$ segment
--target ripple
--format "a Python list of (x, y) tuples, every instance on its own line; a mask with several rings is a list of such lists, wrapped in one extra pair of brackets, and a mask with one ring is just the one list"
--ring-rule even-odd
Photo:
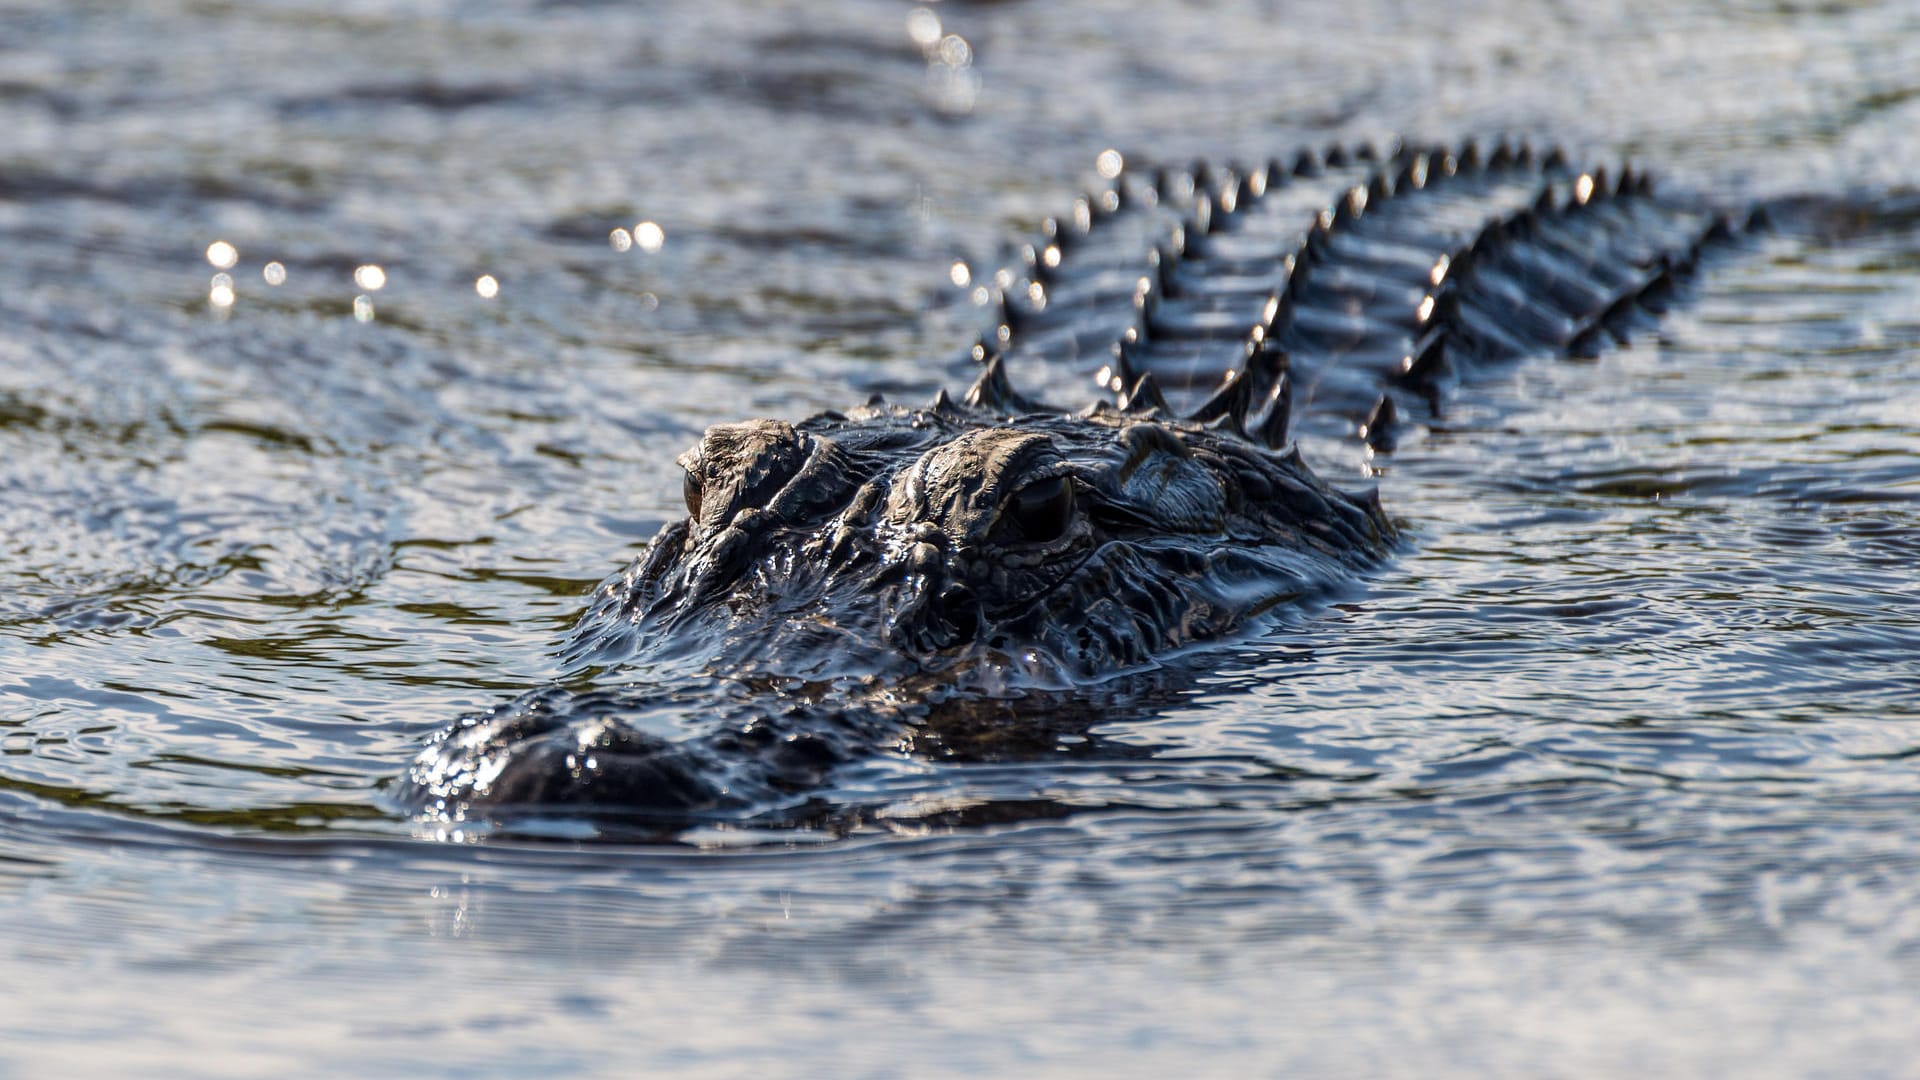
[[(933, 25), (895, 5), (485, 3), (446, 12), (290, 2), (269, 7), (175, 6), (1, 12), (0, 248), (0, 868), (10, 977), (39, 989), (0, 1025), (0, 1069), (167, 1073), (591, 1072), (618, 1051), (684, 1073), (1138, 1073), (1400, 1073), (1450, 1060), (1497, 1072), (1897, 1073), (1908, 1066), (1920, 842), (1913, 829), (1920, 474), (1920, 249), (1906, 186), (1917, 170), (1914, 17), (1889, 6), (1296, 4), (1279, 36), (1267, 5), (941, 4)], [(427, 844), (378, 800), (430, 729), (546, 682), (582, 595), (677, 511), (675, 456), (706, 424), (960, 382), (976, 316), (953, 270), (979, 284), (1114, 151), (1134, 160), (1238, 156), (1391, 133), (1520, 132), (1648, 162), (1673, 192), (1847, 195), (1776, 205), (1774, 232), (1712, 262), (1662, 326), (1590, 365), (1519, 364), (1473, 385), (1434, 430), (1373, 465), (1414, 540), (1394, 565), (1329, 611), (1196, 660), (1177, 689), (1103, 711), (1034, 709), (1032, 745), (987, 761), (887, 755), (845, 776), (815, 829), (694, 832), (670, 844), (584, 844), (570, 835)], [(373, 318), (352, 320), (360, 266), (383, 270)], [(660, 250), (613, 252), (606, 237), (649, 222)], [(213, 269), (234, 302), (208, 309)]]

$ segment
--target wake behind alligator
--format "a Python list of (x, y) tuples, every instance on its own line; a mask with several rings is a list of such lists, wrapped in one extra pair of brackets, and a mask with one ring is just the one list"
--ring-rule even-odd
[(683, 457), (688, 518), (665, 527), (633, 566), (600, 586), (567, 647), (569, 680), (460, 721), (436, 735), (395, 791), (400, 804), (433, 823), (585, 819), (667, 831), (702, 822), (798, 823), (854, 813), (824, 795), (837, 772), (884, 753), (960, 760), (1054, 753), (1058, 732), (1087, 730), (1112, 708), (1142, 708), (1185, 678), (1192, 648), (1307, 614), (1393, 554), (1400, 534), (1374, 494), (1329, 486), (1305, 464), (1294, 440), (1303, 432), (1359, 437), (1382, 454), (1477, 370), (1534, 355), (1592, 356), (1654, 322), (1712, 247), (1747, 229), (1705, 203), (1656, 192), (1646, 173), (1571, 166), (1563, 151), (1468, 143), (1458, 147), (1337, 148), (1249, 166), (1130, 170), (1076, 203), (997, 278), (1000, 318), (972, 349), (981, 373), (963, 397), (912, 408), (880, 401), (794, 423), (765, 419), (714, 427)]

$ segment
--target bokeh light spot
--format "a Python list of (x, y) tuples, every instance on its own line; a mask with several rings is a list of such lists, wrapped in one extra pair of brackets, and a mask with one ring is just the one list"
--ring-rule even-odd
[(925, 7), (916, 7), (907, 14), (906, 26), (909, 37), (922, 49), (929, 49), (939, 42), (942, 34), (942, 24), (937, 14)]

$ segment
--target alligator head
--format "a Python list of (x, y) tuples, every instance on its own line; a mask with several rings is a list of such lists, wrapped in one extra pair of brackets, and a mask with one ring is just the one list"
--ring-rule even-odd
[(1081, 681), (1138, 668), (1157, 655), (1232, 631), (1275, 605), (1316, 593), (1384, 555), (1394, 532), (1373, 498), (1348, 496), (1323, 484), (1291, 450), (1283, 452), (1247, 437), (1238, 412), (1213, 425), (1173, 418), (1138, 394), (1135, 407), (1065, 414), (1006, 393), (996, 364), (961, 406), (942, 398), (923, 410), (878, 403), (793, 424), (768, 419), (714, 427), (682, 458), (688, 518), (665, 527), (630, 570), (603, 585), (575, 635), (570, 657), (580, 665), (629, 667), (683, 658), (727, 671), (819, 678), (969, 670), (1022, 673), (1041, 682)]

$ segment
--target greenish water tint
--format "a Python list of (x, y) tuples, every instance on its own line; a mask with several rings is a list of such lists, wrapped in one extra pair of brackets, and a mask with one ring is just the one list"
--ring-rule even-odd
[[(1909, 185), (1920, 169), (1920, 22), (1905, 5), (1214, 4), (663, 5), (282, 3), (11, 6), (0, 19), (0, 643), (0, 970), (9, 986), (0, 1073), (520, 1075), (534, 1070), (800, 1075), (1429, 1073), (1897, 1074), (1911, 1069), (1920, 912), (1920, 248)], [(682, 847), (437, 841), (382, 809), (381, 792), (435, 728), (547, 680), (584, 594), (677, 510), (677, 455), (709, 423), (843, 406), (877, 390), (912, 399), (964, 379), (973, 285), (1092, 178), (1097, 153), (1260, 158), (1307, 141), (1522, 132), (1649, 164), (1666, 183), (1728, 199), (1807, 192), (1876, 207), (1845, 236), (1776, 235), (1719, 262), (1658, 330), (1589, 364), (1523, 364), (1474, 387), (1377, 477), (1414, 542), (1346, 605), (1216, 655), (1214, 672), (1087, 730), (1103, 751), (962, 767), (881, 757), (843, 782), (877, 811), (849, 836), (693, 834)]]

